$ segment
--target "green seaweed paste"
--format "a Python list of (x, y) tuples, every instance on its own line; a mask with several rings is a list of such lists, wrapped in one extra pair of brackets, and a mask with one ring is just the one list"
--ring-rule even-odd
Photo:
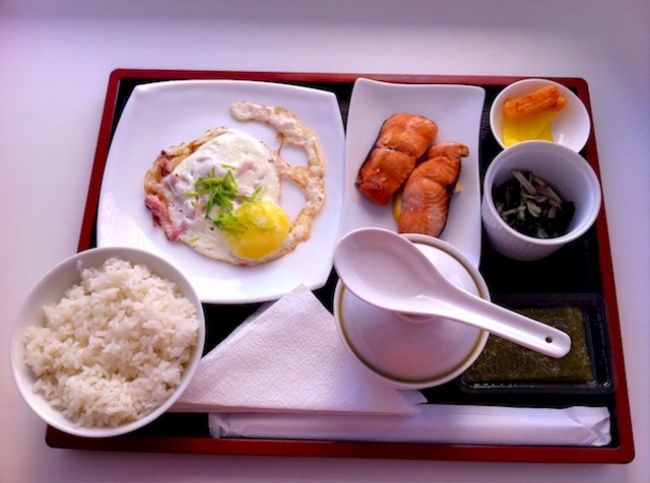
[(515, 310), (521, 314), (547, 324), (565, 332), (571, 337), (572, 344), (570, 352), (564, 357), (559, 359), (549, 357), (515, 344), (499, 337), (491, 335), (482, 354), (477, 360), (462, 376), (463, 382), (471, 384), (502, 384), (500, 385), (527, 383), (579, 383), (588, 384), (594, 381), (590, 358), (585, 336), (583, 313), (578, 307), (554, 307), (552, 308), (534, 308)]

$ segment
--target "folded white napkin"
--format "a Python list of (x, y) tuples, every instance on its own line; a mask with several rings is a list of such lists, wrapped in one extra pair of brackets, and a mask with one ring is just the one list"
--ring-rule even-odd
[(301, 285), (275, 303), (254, 314), (227, 338), (204, 357), (188, 388), (173, 407), (171, 411), (284, 413), (311, 412), (334, 414), (414, 415), (419, 412), (418, 404), (426, 401), (419, 391), (399, 391), (387, 386), (371, 374), (350, 354), (337, 333), (334, 318), (308, 289)]
[(450, 405), (422, 405), (420, 414), (410, 416), (369, 416), (278, 414), (211, 414), (209, 418), (210, 433), (214, 437), (237, 437), (260, 438), (401, 442), (421, 442), (455, 444), (542, 445), (605, 446), (611, 442), (609, 411), (604, 407), (572, 407), (561, 409)]

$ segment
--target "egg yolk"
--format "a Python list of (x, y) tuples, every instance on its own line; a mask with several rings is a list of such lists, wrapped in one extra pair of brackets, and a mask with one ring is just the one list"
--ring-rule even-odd
[(228, 245), (234, 254), (242, 258), (253, 259), (261, 259), (274, 253), (281, 248), (289, 232), (291, 225), (289, 218), (282, 208), (273, 202), (265, 201), (255, 201), (249, 203), (245, 203), (235, 210), (234, 215), (237, 219), (242, 221), (243, 228), (235, 232), (227, 233), (226, 238)]
[(552, 130), (552, 126), (558, 112), (553, 111), (544, 111), (538, 113), (530, 114), (521, 118), (509, 119), (504, 118), (502, 128), (502, 135), (504, 144), (507, 148), (522, 141), (531, 140), (543, 140), (554, 141)]

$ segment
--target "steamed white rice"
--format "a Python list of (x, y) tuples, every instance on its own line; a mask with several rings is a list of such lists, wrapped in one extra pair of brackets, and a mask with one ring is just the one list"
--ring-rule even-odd
[(25, 362), (37, 378), (34, 389), (70, 419), (84, 427), (113, 427), (141, 418), (161, 405), (178, 387), (197, 340), (198, 324), (195, 307), (181, 295), (175, 284), (151, 273), (147, 267), (111, 257), (100, 269), (89, 268), (82, 271), (80, 284), (69, 289), (59, 304), (43, 307), (47, 323), (42, 327), (29, 327), (25, 333)]

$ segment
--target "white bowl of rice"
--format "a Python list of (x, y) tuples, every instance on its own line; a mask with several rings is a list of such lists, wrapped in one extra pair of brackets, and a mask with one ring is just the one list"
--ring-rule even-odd
[(205, 338), (205, 322), (201, 303), (192, 286), (180, 271), (168, 262), (150, 253), (130, 248), (108, 247), (80, 252), (57, 265), (44, 276), (31, 292), (19, 311), (12, 333), (10, 353), (13, 377), (22, 396), (33, 411), (52, 427), (74, 435), (86, 437), (109, 437), (131, 432), (153, 421), (166, 411), (186, 389), (200, 362)]

